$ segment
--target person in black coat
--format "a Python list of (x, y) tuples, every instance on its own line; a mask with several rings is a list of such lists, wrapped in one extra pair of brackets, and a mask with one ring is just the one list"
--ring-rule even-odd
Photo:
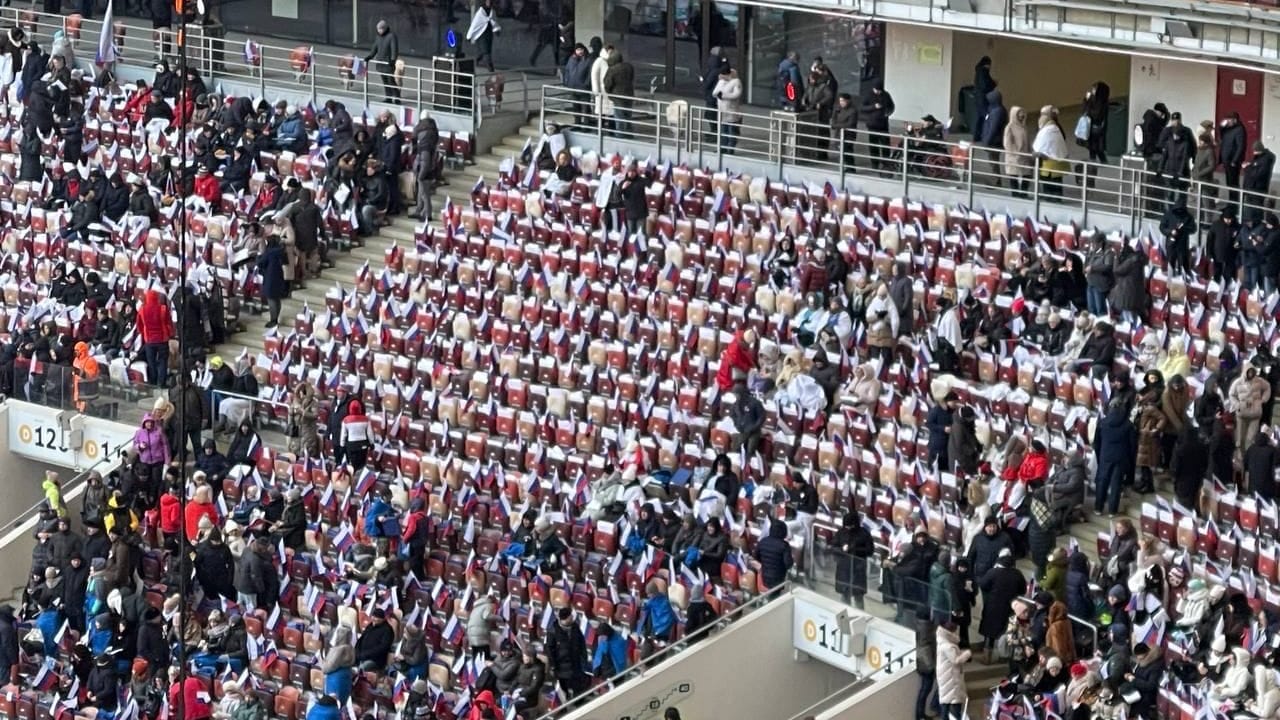
[(1191, 270), (1189, 250), (1191, 237), (1198, 232), (1197, 223), (1187, 207), (1185, 196), (1178, 196), (1161, 219), (1160, 231), (1165, 235), (1169, 274), (1186, 273)]
[(893, 591), (897, 601), (896, 623), (906, 619), (906, 614), (927, 607), (929, 572), (936, 560), (940, 549), (938, 543), (934, 540), (922, 529), (915, 533), (912, 541), (897, 558), (889, 563), (892, 570)]
[(1242, 187), (1245, 192), (1244, 201), (1245, 208), (1242, 220), (1247, 225), (1261, 218), (1275, 165), (1275, 155), (1259, 140), (1255, 140), (1252, 147), (1253, 153), (1251, 157), (1242, 169)]
[(874, 554), (874, 543), (870, 533), (862, 524), (860, 516), (855, 509), (844, 515), (842, 525), (831, 541), (831, 549), (837, 554), (836, 577), (836, 588), (846, 605), (851, 603), (858, 608), (862, 608), (867, 587), (867, 559)]
[(1180, 112), (1173, 112), (1170, 117), (1168, 124), (1161, 132), (1157, 142), (1161, 156), (1159, 172), (1169, 191), (1168, 199), (1172, 201), (1185, 194), (1186, 180), (1190, 172), (1191, 160), (1194, 156), (1196, 144), (1191, 130), (1183, 125)]
[(730, 417), (738, 434), (739, 447), (744, 448), (748, 457), (754, 456), (761, 440), (763, 427), (766, 419), (764, 406), (754, 393), (748, 391), (744, 383), (739, 383), (734, 387), (737, 400), (730, 412)]
[(1097, 473), (1095, 479), (1094, 508), (1096, 513), (1102, 514), (1104, 509), (1114, 517), (1118, 512), (1120, 499), (1123, 489), (1123, 480), (1133, 468), (1136, 455), (1136, 430), (1129, 418), (1127, 408), (1113, 397), (1106, 414), (1097, 424), (1094, 441), (1094, 448), (1097, 455)]
[(13, 607), (4, 603), (0, 608), (0, 677), (8, 678), (12, 677), (12, 670), (19, 660), (19, 651), (17, 625)]
[(194, 569), (197, 580), (208, 596), (215, 597), (219, 596), (231, 600), (236, 598), (234, 583), (235, 562), (228, 546), (222, 542), (221, 533), (215, 529), (206, 539), (197, 545), (195, 553)]
[(100, 712), (113, 712), (118, 707), (118, 681), (112, 655), (102, 654), (95, 658), (94, 666), (88, 677), (85, 699)]
[(650, 183), (650, 178), (645, 174), (639, 172), (634, 164), (628, 168), (620, 186), (624, 207), (628, 237), (643, 230), (648, 213), (646, 191)]
[(990, 662), (990, 652), (998, 638), (1005, 632), (1012, 610), (1012, 603), (1026, 591), (1026, 581), (1021, 572), (1014, 568), (1014, 560), (1012, 552), (1002, 552), (995, 567), (979, 578), (978, 584), (983, 594), (984, 602), (979, 627), (979, 631), (984, 640), (984, 650), (987, 656), (985, 661)]
[(1163, 679), (1166, 667), (1162, 647), (1151, 648), (1146, 643), (1140, 642), (1134, 646), (1132, 656), (1135, 662), (1132, 671), (1123, 677), (1140, 693), (1140, 700), (1130, 705), (1130, 717), (1143, 718), (1151, 718), (1158, 717), (1155, 713), (1158, 692), (1163, 685)]
[(1219, 218), (1214, 221), (1210, 227), (1206, 240), (1209, 256), (1213, 264), (1213, 279), (1223, 282), (1235, 279), (1239, 264), (1240, 240), (1241, 226), (1237, 218), (1236, 205), (1232, 203), (1223, 206)]
[(926, 426), (928, 430), (928, 465), (937, 463), (939, 467), (950, 468), (947, 455), (949, 434), (954, 420), (954, 413), (958, 406), (959, 402), (958, 396), (953, 393), (948, 393), (942, 402), (931, 408), (926, 418)]
[(1241, 172), (1248, 147), (1247, 131), (1241, 122), (1238, 113), (1233, 111), (1222, 121), (1219, 145), (1219, 161), (1224, 168), (1226, 185), (1232, 189), (1223, 200), (1234, 205), (1236, 198), (1235, 190), (1240, 187)]
[(1170, 465), (1175, 493), (1179, 503), (1188, 508), (1197, 508), (1202, 486), (1209, 470), (1210, 456), (1210, 442), (1212, 430), (1212, 419), (1208, 425), (1196, 426), (1186, 423), (1173, 449)]
[(147, 660), (152, 670), (162, 670), (167, 667), (170, 654), (170, 645), (167, 637), (165, 621), (159, 609), (154, 607), (148, 607), (144, 612), (141, 625), (137, 633), (137, 657)]
[(1275, 470), (1280, 461), (1280, 452), (1271, 443), (1268, 434), (1259, 432), (1251, 446), (1245, 451), (1243, 459), (1247, 489), (1270, 501), (1275, 497)]
[(1013, 551), (1013, 543), (1009, 535), (1000, 528), (998, 518), (993, 515), (989, 515), (984, 522), (983, 530), (971, 541), (967, 556), (971, 563), (973, 575), (977, 578), (982, 578), (996, 565), (999, 558), (1004, 551)]
[(376, 608), (372, 614), (373, 621), (362, 633), (354, 648), (356, 665), (364, 670), (373, 670), (380, 671), (385, 670), (389, 654), (395, 641), (394, 630), (386, 621), (385, 614), (381, 608)]
[(281, 300), (288, 295), (289, 287), (284, 277), (284, 268), (287, 261), (286, 254), (278, 236), (272, 235), (268, 240), (266, 248), (256, 261), (256, 266), (261, 275), (261, 295), (268, 305), (269, 319), (266, 328), (274, 328), (278, 323), (281, 307)]
[(769, 527), (768, 536), (761, 539), (757, 544), (754, 555), (760, 564), (760, 573), (764, 584), (768, 589), (783, 584), (794, 562), (790, 544), (787, 540), (788, 529), (784, 522), (774, 520)]
[(859, 114), (864, 119), (866, 128), (870, 133), (870, 142), (872, 146), (872, 169), (887, 168), (891, 163), (890, 156), (889, 119), (896, 108), (891, 95), (885, 91), (881, 83), (877, 83), (863, 101)]
[(588, 678), (585, 670), (587, 649), (585, 639), (577, 624), (573, 621), (572, 608), (564, 607), (558, 611), (557, 620), (548, 631), (544, 647), (552, 672), (570, 699), (585, 690)]
[(975, 100), (977, 121), (972, 129), (974, 142), (981, 142), (984, 136), (984, 121), (987, 115), (989, 107), (989, 94), (996, 89), (997, 83), (991, 74), (991, 66), (992, 62), (989, 56), (983, 55), (975, 66), (973, 88)]

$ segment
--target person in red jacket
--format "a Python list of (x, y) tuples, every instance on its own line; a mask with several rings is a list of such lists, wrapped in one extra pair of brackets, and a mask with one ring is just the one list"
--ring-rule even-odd
[(145, 80), (141, 79), (137, 81), (137, 87), (126, 102), (124, 109), (124, 113), (129, 119), (131, 123), (136, 124), (142, 120), (150, 102), (152, 91)]
[(213, 705), (212, 696), (203, 681), (198, 677), (190, 675), (179, 685), (179, 669), (171, 666), (169, 673), (168, 707), (171, 717), (181, 717), (185, 720), (207, 720), (212, 717)]
[(756, 356), (755, 347), (757, 336), (754, 330), (749, 329), (738, 331), (729, 345), (722, 354), (716, 378), (717, 385), (722, 393), (731, 390), (737, 382), (746, 382), (749, 372), (756, 367)]
[(170, 485), (162, 495), (159, 502), (159, 526), (164, 539), (165, 547), (176, 553), (178, 545), (178, 535), (182, 527), (181, 501), (177, 494), (183, 490), (177, 485)]
[(137, 316), (137, 321), (143, 344), (144, 359), (147, 367), (147, 381), (163, 388), (167, 379), (169, 352), (169, 342), (174, 333), (173, 322), (168, 303), (158, 290), (148, 290)]
[(221, 198), (221, 192), (220, 181), (205, 166), (201, 166), (195, 179), (194, 184), (195, 194), (205, 200), (211, 207), (216, 209), (219, 205)]
[(1040, 485), (1047, 480), (1050, 464), (1045, 445), (1040, 440), (1033, 440), (1018, 469), (1018, 480), (1032, 487)]
[(197, 486), (192, 497), (186, 504), (184, 514), (184, 528), (188, 542), (194, 544), (199, 534), (201, 519), (207, 517), (212, 524), (217, 522), (217, 513), (211, 499), (211, 487), (205, 483)]

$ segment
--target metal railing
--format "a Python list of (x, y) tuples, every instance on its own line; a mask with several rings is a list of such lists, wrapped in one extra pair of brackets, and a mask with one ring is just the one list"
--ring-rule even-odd
[[(217, 427), (221, 415), (231, 413), (223, 413), (220, 408), (223, 400), (232, 399), (239, 399), (249, 404), (248, 417), (252, 423), (253, 418), (257, 417), (262, 406), (270, 408), (282, 408), (286, 411), (284, 420), (276, 419), (273, 412), (267, 413), (269, 423), (278, 427), (283, 431), (287, 423), (288, 412), (290, 406), (288, 402), (275, 400), (209, 388), (204, 388), (209, 394), (210, 427)], [(238, 424), (239, 418), (229, 418), (235, 420)]]
[[(644, 678), (649, 671), (687, 648), (695, 641), (704, 639), (712, 628), (707, 628), (691, 637), (687, 636), (669, 644), (665, 647), (640, 661), (635, 665), (599, 683), (598, 687), (614, 688), (623, 683), (636, 678)], [(738, 620), (783, 595), (788, 588), (787, 583), (770, 589), (717, 618), (713, 627), (722, 628)], [(557, 708), (539, 716), (538, 720), (555, 720), (589, 704), (601, 696), (594, 687), (573, 698)]]
[(588, 91), (548, 85), (543, 87), (542, 124), (570, 125), (575, 144), (604, 153), (618, 141), (652, 144), (661, 151), (661, 159), (701, 167), (732, 167), (738, 159), (767, 166), (776, 181), (792, 170), (811, 170), (826, 176), (839, 188), (854, 179), (870, 177), (893, 186), (904, 197), (945, 189), (971, 207), (1017, 199), (1031, 205), (1033, 217), (1042, 218), (1050, 207), (1067, 212), (1083, 227), (1100, 215), (1127, 218), (1131, 234), (1160, 219), (1178, 198), (1185, 199), (1188, 208), (1202, 224), (1216, 218), (1220, 204), (1231, 203), (1246, 222), (1264, 217), (1275, 205), (1270, 190), (1247, 192), (1217, 182), (1172, 178), (1157, 171), (1157, 161), (1127, 154), (1114, 164), (1071, 159), (1052, 161), (1031, 153), (1017, 153), (960, 142), (924, 138), (914, 134), (833, 130), (811, 113), (742, 111), (740, 123), (722, 123), (719, 111), (682, 101), (635, 97), (610, 97), (615, 109), (610, 117), (595, 112), (595, 97)]
[[(478, 128), (484, 113), (484, 84), (474, 73), (405, 63), (401, 73), (375, 62), (364, 63), (365, 52), (337, 53), (318, 50), (307, 44), (285, 46), (253, 41), (232, 41), (215, 35), (216, 29), (192, 24), (186, 32), (188, 66), (196, 69), (206, 81), (221, 79), (256, 84), (261, 97), (267, 98), (284, 93), (306, 98), (317, 106), (331, 98), (359, 98), (366, 108), (372, 102), (391, 101), (425, 112), (470, 115)], [(61, 31), (71, 39), (76, 58), (93, 63), (102, 27), (101, 20), (83, 20), (77, 25), (66, 16), (10, 6), (0, 8), (0, 24), (21, 26), (29, 37), (47, 50), (55, 32)], [(174, 68), (176, 31), (169, 29), (153, 30), (142, 25), (116, 21), (114, 33), (120, 64), (148, 67), (167, 57)], [(529, 82), (523, 73), (519, 74), (522, 82)], [(211, 90), (215, 83), (207, 82)]]
[(45, 407), (75, 411), (91, 417), (133, 423), (140, 419), (144, 411), (136, 401), (159, 391), (155, 386), (133, 381), (127, 377), (112, 377), (106, 359), (99, 361), (99, 373), (95, 381), (87, 379), (71, 366), (20, 358), (14, 364), (8, 386), (4, 390), (10, 397)]

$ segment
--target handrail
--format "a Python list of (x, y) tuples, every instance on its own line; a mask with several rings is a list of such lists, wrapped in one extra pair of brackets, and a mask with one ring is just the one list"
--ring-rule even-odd
[[(1160, 219), (1176, 194), (1187, 198), (1187, 206), (1203, 223), (1215, 218), (1219, 201), (1229, 202), (1245, 220), (1269, 212), (1270, 191), (1241, 191), (1221, 183), (1167, 178), (1153, 168), (1154, 163), (1132, 153), (1121, 155), (1116, 163), (1100, 163), (1069, 158), (1054, 164), (1031, 153), (1015, 153), (965, 142), (930, 140), (899, 133), (858, 130), (839, 134), (807, 115), (778, 110), (766, 113), (744, 108), (737, 134), (724, 135), (719, 111), (681, 100), (609, 96), (621, 113), (608, 119), (591, 111), (595, 96), (589, 91), (550, 85), (543, 86), (542, 126), (551, 120), (565, 125), (565, 115), (589, 119), (573, 125), (576, 144), (601, 153), (616, 140), (630, 140), (660, 147), (661, 159), (700, 167), (732, 165), (737, 159), (763, 164), (776, 179), (793, 169), (809, 169), (828, 176), (834, 186), (843, 187), (848, 179), (876, 174), (880, 182), (895, 183), (906, 198), (916, 183), (961, 194), (966, 205), (974, 208), (985, 194), (992, 202), (1009, 201), (1010, 192), (1032, 207), (1031, 215), (1040, 219), (1049, 207), (1073, 208), (1081, 226), (1090, 225), (1090, 212), (1128, 218), (1131, 235), (1147, 222)], [(1018, 167), (1021, 188), (1010, 188), (1014, 178), (1004, 172), (1006, 164)]]
[[(1068, 613), (1067, 617), (1071, 622), (1085, 626), (1092, 636), (1092, 646), (1095, 650), (1098, 648), (1099, 626), (1092, 622)], [(1018, 599), (1033, 607), (1035, 606), (1034, 598), (1026, 596), (1020, 596)]]
[[(90, 467), (79, 472), (68, 481), (62, 484), (61, 490), (64, 499), (71, 495), (80, 485), (86, 484), (89, 474), (100, 470), (101, 466), (120, 461), (118, 457), (102, 457)], [(45, 505), (46, 500), (42, 499), (21, 513), (13, 520), (6, 524), (0, 532), (10, 532), (16, 529), (33, 517), (38, 515)]]
[[(695, 639), (702, 639), (711, 630), (708, 628), (690, 636), (683, 637), (627, 669), (617, 673), (601, 684), (608, 686), (615, 686), (634, 677), (644, 678), (647, 672), (687, 647)], [(790, 586), (784, 583), (767, 590), (722, 616), (716, 619), (716, 625), (727, 625), (751, 611), (760, 607), (782, 595)], [(592, 692), (584, 692), (566, 702), (562, 705), (538, 717), (538, 720), (554, 720), (597, 699), (598, 695)]]
[[(327, 52), (304, 42), (290, 47), (250, 39), (237, 42), (205, 34), (208, 26), (191, 26), (188, 36), (188, 63), (207, 79), (220, 78), (255, 81), (262, 97), (270, 90), (303, 95), (316, 105), (331, 97), (359, 98), (367, 109), (371, 101), (381, 102), (385, 93), (384, 80), (378, 69), (366, 66), (361, 75), (355, 74), (356, 59), (363, 63), (364, 51), (354, 49), (348, 53)], [(399, 81), (399, 93), (402, 104), (422, 111), (465, 114), (473, 117), (473, 128), (479, 125), (481, 114), (475, 98), (480, 84), (473, 73), (457, 72), (448, 68), (407, 63)], [(10, 6), (0, 7), (0, 23), (21, 26), (32, 38), (43, 43), (57, 30), (72, 35), (73, 48), (79, 58), (92, 61), (102, 27), (101, 19), (85, 19), (74, 29), (66, 16)], [(149, 66), (163, 46), (171, 52), (175, 32), (118, 20), (113, 31), (122, 64)]]

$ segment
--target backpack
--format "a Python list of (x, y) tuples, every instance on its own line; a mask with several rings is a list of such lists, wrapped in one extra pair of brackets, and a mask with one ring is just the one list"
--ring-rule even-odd
[(790, 69), (780, 69), (777, 76), (776, 85), (780, 99), (784, 105), (793, 105), (799, 101), (799, 95), (791, 74)]

